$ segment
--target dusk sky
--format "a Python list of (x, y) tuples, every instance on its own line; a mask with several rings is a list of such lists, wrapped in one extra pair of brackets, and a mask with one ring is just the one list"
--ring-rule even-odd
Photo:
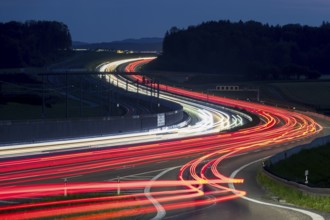
[(101, 42), (119, 40), (130, 38), (153, 37), (163, 37), (165, 32), (173, 26), (184, 28), (190, 25), (197, 25), (204, 21), (228, 19), (232, 21), (244, 20), (242, 21), (253, 20), (271, 24), (278, 24), (297, 23), (315, 26), (319, 26), (324, 21), (330, 21), (330, 0), (232, 0), (228, 1), (220, 0), (107, 0), (0, 0), (0, 21), (5, 22), (13, 20), (21, 21), (30, 20), (54, 20), (61, 21), (68, 25), (73, 39), (77, 41), (92, 42)]

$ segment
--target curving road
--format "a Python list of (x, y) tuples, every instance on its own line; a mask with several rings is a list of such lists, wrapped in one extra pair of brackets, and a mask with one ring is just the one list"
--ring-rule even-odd
[[(0, 199), (6, 205), (0, 206), (0, 218), (6, 219), (40, 218), (82, 213), (84, 218), (95, 219), (114, 218), (128, 216), (139, 216), (146, 219), (219, 219), (219, 214), (224, 219), (323, 219), (318, 214), (290, 209), (258, 202), (262, 199), (262, 192), (255, 186), (254, 179), (256, 163), (252, 163), (290, 146), (314, 137), (321, 132), (322, 127), (311, 118), (299, 113), (253, 103), (222, 98), (185, 90), (160, 84), (162, 98), (172, 99), (185, 105), (188, 100), (198, 100), (191, 111), (200, 112), (193, 108), (209, 110), (207, 106), (201, 106), (200, 102), (207, 101), (220, 106), (219, 108), (230, 107), (225, 112), (217, 110), (207, 117), (199, 116), (201, 123), (196, 123), (204, 129), (189, 127), (161, 130), (154, 134), (144, 134), (143, 142), (154, 136), (151, 143), (132, 144), (135, 140), (125, 143), (129, 137), (120, 137), (119, 146), (110, 142), (102, 143), (102, 147), (92, 147), (75, 151), (3, 159), (0, 163), (0, 185), (2, 189)], [(56, 195), (103, 192), (105, 196), (86, 199), (74, 199), (52, 202), (39, 201), (39, 197)], [(237, 115), (248, 118), (242, 110), (258, 115), (260, 123), (254, 126), (230, 132), (219, 132), (234, 126), (240, 126), (242, 121)], [(121, 64), (131, 62), (127, 67), (127, 72), (132, 70), (151, 59), (120, 61)], [(101, 66), (101, 70), (111, 70), (120, 64), (111, 64)], [(32, 205), (19, 203), (30, 199), (38, 200)], [(116, 192), (120, 190), (121, 196), (107, 195), (109, 191)], [(70, 219), (81, 219), (82, 216), (67, 216), (63, 218)], [(62, 148), (68, 143), (55, 143), (56, 147)], [(30, 148), (18, 148), (16, 154), (23, 149), (36, 149), (30, 146)], [(148, 88), (140, 86), (141, 91), (147, 92)], [(63, 183), (63, 178), (70, 179), (70, 183)], [(238, 109), (226, 116), (231, 108)], [(136, 76), (134, 80), (141, 80), (140, 76)], [(42, 146), (38, 146), (38, 154)], [(120, 175), (120, 183), (116, 180)], [(110, 83), (115, 80), (108, 78)], [(220, 123), (223, 119), (227, 123)], [(118, 79), (119, 85), (122, 79)], [(142, 137), (138, 133), (137, 138)]]

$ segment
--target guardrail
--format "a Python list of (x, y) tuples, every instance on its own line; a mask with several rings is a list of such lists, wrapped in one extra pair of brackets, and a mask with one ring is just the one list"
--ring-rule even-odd
[[(7, 145), (21, 143), (31, 143), (49, 140), (70, 139), (78, 137), (83, 137), (102, 136), (111, 134), (142, 131), (172, 125), (178, 123), (183, 119), (184, 115), (182, 106), (177, 105), (175, 110), (170, 111), (158, 114), (151, 114), (115, 117), (103, 117), (80, 119), (46, 120), (7, 121), (0, 121), (0, 145)], [(163, 122), (160, 125), (159, 120), (160, 116)]]
[(272, 180), (289, 187), (300, 190), (301, 191), (305, 194), (316, 196), (330, 196), (330, 188), (322, 188), (310, 187), (306, 185), (297, 183), (297, 182), (287, 180), (279, 177), (269, 172), (265, 169), (263, 169), (262, 172)]
[(263, 162), (263, 173), (273, 180), (289, 187), (295, 188), (303, 192), (304, 193), (312, 195), (325, 196), (329, 196), (330, 194), (330, 188), (322, 188), (310, 187), (304, 184), (299, 183), (294, 181), (283, 178), (280, 177), (271, 172), (270, 171), (269, 167), (277, 163), (282, 160), (286, 159), (293, 155), (298, 153), (306, 149), (312, 149), (326, 144), (330, 142), (330, 136), (323, 136), (325, 137), (321, 137), (314, 140), (310, 143), (301, 145), (287, 150), (276, 154)]

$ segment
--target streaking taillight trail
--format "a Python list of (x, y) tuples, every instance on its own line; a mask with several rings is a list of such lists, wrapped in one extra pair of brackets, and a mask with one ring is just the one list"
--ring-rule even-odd
[[(242, 129), (234, 132), (222, 133), (154, 143), (138, 144), (134, 146), (123, 146), (119, 148), (107, 148), (85, 152), (73, 152), (60, 155), (48, 155), (0, 162), (0, 185), (2, 189), (0, 193), (0, 200), (13, 201), (23, 198), (34, 198), (63, 195), (63, 184), (30, 184), (35, 182), (63, 178), (68, 176), (89, 174), (114, 170), (125, 167), (144, 165), (154, 166), (155, 162), (163, 162), (190, 157), (196, 158), (183, 165), (177, 172), (177, 180), (144, 180), (113, 182), (101, 182), (69, 183), (66, 189), (68, 194), (78, 194), (115, 191), (119, 186), (121, 190), (143, 189), (148, 184), (154, 189), (149, 194), (164, 206), (167, 211), (211, 204), (237, 198), (246, 194), (246, 192), (232, 189), (228, 187), (228, 183), (243, 184), (243, 179), (232, 179), (220, 173), (218, 169), (222, 161), (235, 155), (263, 148), (268, 146), (306, 138), (316, 134), (323, 128), (311, 118), (299, 113), (255, 103), (229, 99), (186, 90), (165, 85), (159, 85), (162, 91), (247, 111), (257, 115), (261, 119), (261, 123), (253, 127)], [(156, 210), (151, 201), (145, 197), (145, 193), (133, 193), (129, 195), (107, 196), (85, 199), (77, 199), (49, 202), (35, 202), (35, 204), (21, 204), (0, 206), (0, 219), (24, 219), (54, 217), (62, 217), (66, 219), (80, 219), (75, 215), (80, 213), (90, 219), (116, 218), (155, 212)], [(126, 67), (126, 71), (134, 71), (136, 67), (152, 60), (150, 59), (131, 61)], [(142, 81), (142, 76), (132, 76), (137, 81)], [(207, 191), (202, 190), (207, 186), (211, 188)]]

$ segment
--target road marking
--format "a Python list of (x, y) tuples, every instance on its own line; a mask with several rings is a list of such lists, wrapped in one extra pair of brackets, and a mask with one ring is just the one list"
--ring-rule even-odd
[(150, 190), (153, 182), (159, 178), (166, 173), (173, 170), (178, 168), (182, 166), (175, 166), (177, 167), (172, 167), (165, 170), (160, 173), (151, 179), (151, 180), (147, 186), (145, 187), (144, 192), (147, 198), (152, 202), (155, 207), (157, 211), (156, 217), (155, 215), (152, 219), (153, 220), (159, 220), (165, 217), (166, 213), (166, 211), (160, 203), (150, 195)]
[[(252, 202), (263, 205), (275, 207), (279, 208), (286, 209), (294, 211), (299, 212), (306, 215), (310, 217), (314, 220), (324, 220), (324, 219), (321, 215), (305, 210), (291, 207), (280, 205), (264, 202), (254, 199), (244, 196), (241, 197), (241, 198), (249, 201)], [(269, 157), (266, 157), (246, 164), (233, 172), (230, 176), (230, 178), (235, 178), (235, 177), (240, 171), (253, 164), (259, 162), (268, 158)], [(233, 183), (230, 183), (228, 184), (229, 188), (236, 190)]]

